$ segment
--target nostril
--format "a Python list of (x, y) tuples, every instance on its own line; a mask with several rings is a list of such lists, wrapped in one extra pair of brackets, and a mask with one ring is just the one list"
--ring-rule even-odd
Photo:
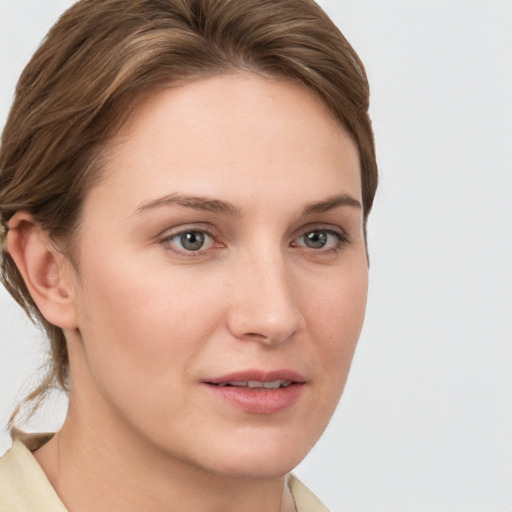
[(236, 330), (231, 328), (231, 332), (240, 340), (251, 341), (271, 345), (281, 343), (291, 338), (297, 330), (293, 327), (285, 324), (277, 326), (274, 324), (271, 326), (261, 326), (261, 332), (245, 330), (241, 329)]
[(245, 334), (246, 337), (257, 338), (265, 339), (269, 336), (267, 336), (263, 334), (252, 332), (250, 332)]

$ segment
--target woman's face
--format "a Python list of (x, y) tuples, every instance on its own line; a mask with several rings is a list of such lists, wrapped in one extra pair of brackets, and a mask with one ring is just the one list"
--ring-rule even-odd
[(221, 475), (271, 477), (286, 473), (305, 456), (327, 425), (342, 392), (364, 316), (367, 287), (367, 266), (362, 221), (360, 172), (357, 149), (351, 139), (311, 93), (297, 85), (241, 73), (210, 78), (155, 94), (135, 111), (112, 143), (103, 180), (90, 191), (85, 203), (79, 240), (79, 269), (74, 294), (80, 343), (70, 338), (72, 391), (71, 402), (79, 400), (82, 422), (94, 417), (100, 434), (150, 447), (164, 456)]

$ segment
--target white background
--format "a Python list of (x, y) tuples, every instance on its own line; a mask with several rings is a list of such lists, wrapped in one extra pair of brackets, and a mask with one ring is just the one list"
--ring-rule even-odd
[[(428, 512), (512, 512), (512, 96), (512, 1), (502, 0), (350, 0), (325, 0), (321, 2), (366, 63), (372, 90), (372, 108), (382, 183), (370, 221), (371, 283), (367, 319), (344, 396), (327, 432), (297, 472), (333, 511)], [(16, 79), (48, 28), (71, 2), (64, 0), (0, 0), (0, 127), (5, 121)], [(41, 342), (4, 289), (0, 287), (0, 424), (5, 424), (22, 387), (33, 377), (40, 360)], [(34, 429), (56, 429), (63, 411), (62, 402), (53, 401)], [(9, 439), (6, 433), (0, 437), (0, 453), (9, 447)]]

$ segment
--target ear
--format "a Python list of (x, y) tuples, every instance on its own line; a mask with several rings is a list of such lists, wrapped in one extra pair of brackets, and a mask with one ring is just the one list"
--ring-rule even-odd
[(13, 259), (33, 299), (44, 317), (51, 323), (64, 329), (73, 329), (77, 327), (77, 318), (74, 300), (76, 281), (73, 268), (68, 259), (53, 246), (46, 232), (42, 230), (31, 214), (24, 211), (19, 211), (9, 220), (9, 229), (6, 241), (6, 251)]

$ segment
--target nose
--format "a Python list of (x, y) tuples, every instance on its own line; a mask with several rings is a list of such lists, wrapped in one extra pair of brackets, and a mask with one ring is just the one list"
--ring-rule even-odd
[(287, 341), (300, 329), (304, 322), (297, 295), (296, 283), (291, 272), (287, 270), (283, 256), (274, 256), (265, 258), (252, 258), (250, 262), (245, 261), (232, 276), (232, 292), (228, 317), (228, 323), (231, 334), (240, 340), (255, 341), (268, 345), (278, 344)]

